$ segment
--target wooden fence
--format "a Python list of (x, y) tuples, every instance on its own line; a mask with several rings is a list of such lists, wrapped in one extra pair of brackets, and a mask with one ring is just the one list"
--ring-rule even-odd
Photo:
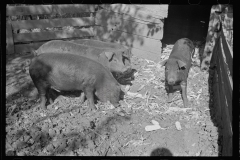
[[(41, 45), (47, 41), (55, 39), (63, 39), (92, 38), (106, 41), (119, 43), (126, 46), (131, 47), (133, 54), (138, 56), (156, 61), (160, 56), (162, 46), (161, 41), (163, 34), (163, 19), (167, 17), (167, 13), (168, 5), (136, 5), (115, 4), (111, 5), (43, 5), (21, 6), (7, 6), (7, 16), (25, 16), (29, 15), (37, 17), (38, 19), (26, 20), (18, 20), (16, 21), (8, 20), (6, 29), (7, 39), (7, 54), (28, 52), (39, 47)], [(70, 14), (72, 15), (80, 13), (81, 17), (71, 17), (65, 18), (64, 16)], [(42, 16), (47, 16), (46, 20), (38, 18)], [(28, 32), (23, 32), (24, 30), (28, 30)]]
[[(233, 133), (232, 128), (232, 93), (233, 89), (232, 72), (233, 53), (231, 45), (231, 44), (228, 43), (233, 41), (231, 40), (227, 40), (226, 37), (226, 30), (229, 30), (223, 25), (220, 36), (217, 38), (212, 57), (210, 64), (210, 68), (212, 69), (213, 74), (212, 84), (208, 85), (212, 85), (213, 93), (213, 101), (214, 109), (216, 110), (216, 114), (218, 122), (221, 126), (221, 130), (223, 138), (222, 149), (222, 155), (225, 156), (231, 156), (232, 154), (232, 137)], [(221, 22), (222, 24), (225, 22)]]

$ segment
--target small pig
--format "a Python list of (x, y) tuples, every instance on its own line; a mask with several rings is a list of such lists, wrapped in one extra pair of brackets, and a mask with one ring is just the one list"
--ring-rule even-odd
[(169, 59), (165, 60), (160, 64), (165, 67), (165, 71), (166, 89), (168, 92), (168, 98), (167, 102), (171, 102), (172, 101), (174, 88), (178, 89), (179, 87), (182, 91), (182, 95), (184, 106), (185, 107), (189, 106), (188, 105), (187, 92), (187, 79), (189, 70), (191, 66), (192, 58), (192, 56), (194, 52), (194, 46), (192, 41), (186, 38), (181, 38), (183, 39), (180, 39), (175, 43), (171, 53), (169, 57)]
[(40, 106), (44, 109), (46, 109), (46, 101), (49, 97), (49, 89), (52, 88), (56, 90), (63, 91), (83, 91), (87, 98), (89, 105), (91, 109), (96, 109), (94, 102), (94, 94), (103, 102), (110, 101), (115, 107), (119, 105), (120, 94), (121, 92), (121, 88), (119, 84), (113, 77), (111, 73), (100, 64), (92, 60), (85, 57), (71, 54), (60, 54), (52, 52), (53, 53), (42, 54), (34, 58), (31, 63), (29, 69), (30, 76), (39, 93), (41, 100)]
[(102, 64), (102, 65), (110, 70), (113, 74), (114, 75), (122, 74), (126, 74), (131, 71), (131, 66), (129, 65), (124, 65), (122, 52), (124, 52), (124, 50), (120, 49), (114, 49), (106, 48), (108, 49), (94, 47), (80, 44), (77, 44), (72, 42), (59, 40), (54, 40), (48, 42), (44, 44), (37, 50), (36, 51), (37, 55), (43, 54), (51, 52), (59, 53), (63, 53), (66, 54), (66, 53), (78, 55), (86, 57), (95, 61)]

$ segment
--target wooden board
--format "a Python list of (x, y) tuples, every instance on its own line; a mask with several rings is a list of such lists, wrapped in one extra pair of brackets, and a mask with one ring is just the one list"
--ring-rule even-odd
[(137, 35), (130, 34), (120, 31), (113, 30), (111, 31), (105, 29), (107, 28), (100, 27), (96, 27), (95, 29), (96, 37), (101, 40), (103, 39), (107, 40), (111, 42), (118, 42), (128, 47), (133, 47), (142, 50), (155, 53), (157, 54), (161, 53), (161, 49), (162, 45), (160, 40), (157, 40), (141, 36)]
[(23, 29), (43, 28), (45, 28), (50, 27), (48, 28), (56, 27), (73, 26), (87, 26), (94, 25), (94, 18), (92, 17), (83, 17), (81, 18), (66, 18), (54, 19), (50, 19), (32, 20), (27, 20), (17, 21), (13, 21), (12, 24), (14, 30)]
[(6, 14), (7, 16), (22, 15), (28, 15), (45, 14), (51, 14), (52, 12), (52, 5), (33, 5), (31, 6), (7, 6), (6, 10)]
[(95, 10), (95, 5), (76, 4), (69, 4), (65, 5), (38, 5), (20, 6), (7, 6), (6, 16), (21, 15), (30, 15), (47, 14), (56, 14), (56, 13), (60, 14), (69, 13), (88, 12), (94, 12)]
[(52, 32), (38, 32), (26, 33), (14, 34), (14, 42), (24, 42), (35, 41), (50, 40), (54, 39), (69, 38), (78, 38), (88, 36), (93, 36), (95, 35), (93, 29), (91, 28), (84, 28), (80, 30), (77, 29), (73, 30), (51, 31)]
[(229, 47), (224, 35), (223, 36), (223, 32), (222, 30), (221, 37), (221, 42), (224, 52), (224, 53), (226, 60), (227, 65), (228, 65), (231, 76), (232, 78), (233, 72), (232, 74), (233, 68), (232, 70), (233, 57), (233, 53), (230, 51), (232, 51), (230, 47)]
[(161, 4), (162, 5), (156, 4), (152, 5), (135, 5), (138, 7), (142, 9), (143, 11), (152, 13), (153, 16), (159, 18), (167, 18), (168, 14), (168, 9), (169, 5), (165, 5)]
[(6, 48), (7, 54), (13, 54), (14, 52), (14, 44), (13, 39), (12, 26), (10, 22), (7, 22), (6, 25), (6, 41), (7, 45)]
[(115, 13), (111, 11), (101, 10), (103, 11), (99, 11), (96, 16), (96, 24), (101, 26), (110, 30), (115, 29), (113, 30), (118, 30), (129, 33), (149, 37), (155, 39), (162, 39), (163, 35), (163, 24), (161, 20), (159, 23), (152, 23), (135, 19), (130, 16), (125, 16), (121, 14)]
[(108, 11), (112, 11), (116, 13), (127, 15), (135, 18), (140, 20), (155, 23), (161, 23), (161, 20), (159, 19), (164, 19), (164, 14), (163, 16), (159, 15), (155, 15), (151, 12), (144, 10), (141, 8), (135, 5), (117, 4), (113, 4), (111, 5), (102, 5), (103, 9)]
[(32, 50), (36, 50), (43, 44), (47, 42), (39, 42), (37, 43), (33, 43), (25, 44), (21, 44), (15, 45), (16, 51), (16, 53), (20, 53), (31, 52)]

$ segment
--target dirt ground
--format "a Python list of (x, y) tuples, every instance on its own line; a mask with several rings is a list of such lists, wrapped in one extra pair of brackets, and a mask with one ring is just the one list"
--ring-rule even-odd
[[(26, 67), (26, 72), (22, 70), (32, 56), (20, 56), (16, 57), (8, 57), (6, 67), (6, 154), (9, 155), (27, 156), (31, 155), (38, 156), (60, 155), (65, 156), (218, 156), (220, 149), (218, 143), (218, 129), (211, 120), (209, 104), (208, 74), (200, 71), (198, 58), (195, 59), (197, 65), (193, 65), (189, 72), (187, 92), (189, 103), (189, 108), (184, 108), (180, 92), (176, 92), (174, 101), (170, 103), (166, 103), (167, 97), (164, 82), (165, 77), (164, 72), (164, 68), (158, 63), (135, 57), (132, 58), (132, 67), (138, 71), (135, 74), (135, 79), (131, 85), (122, 86), (122, 90), (125, 92), (124, 100), (120, 101), (121, 107), (126, 113), (122, 115), (109, 103), (104, 104), (99, 102), (96, 105), (98, 110), (92, 114), (87, 113), (87, 102), (81, 103), (79, 97), (70, 95), (61, 95), (55, 99), (54, 103), (48, 106), (48, 110), (44, 111), (39, 106), (39, 102), (38, 93), (31, 80)], [(163, 49), (162, 60), (167, 59), (172, 49), (172, 45), (168, 45)]]

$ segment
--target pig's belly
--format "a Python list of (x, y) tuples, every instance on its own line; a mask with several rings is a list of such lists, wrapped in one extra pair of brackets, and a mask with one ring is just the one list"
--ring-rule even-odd
[(59, 91), (69, 91), (78, 90), (82, 90), (82, 87), (81, 82), (78, 82), (74, 80), (62, 78), (57, 78), (49, 77), (49, 82), (51, 86), (51, 88), (52, 88)]

